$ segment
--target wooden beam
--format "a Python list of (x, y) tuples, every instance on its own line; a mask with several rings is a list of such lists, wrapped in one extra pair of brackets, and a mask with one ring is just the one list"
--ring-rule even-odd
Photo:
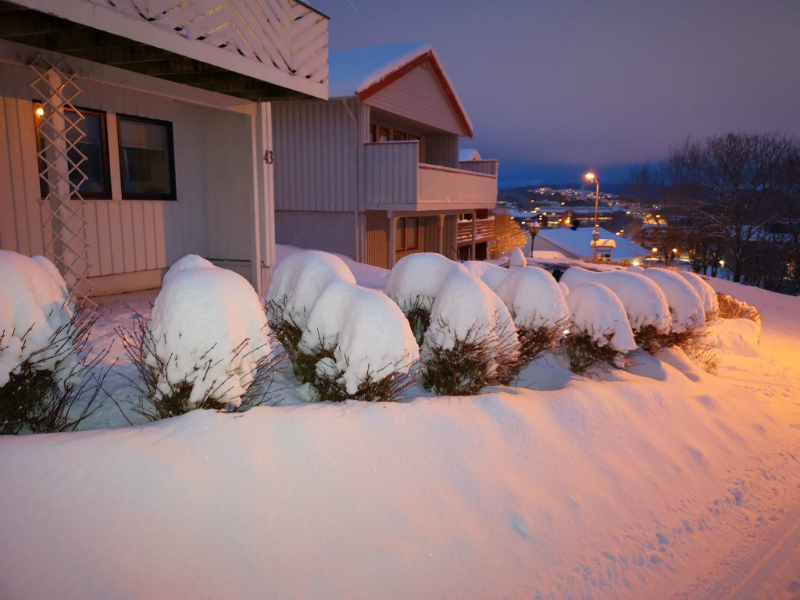
[(46, 34), (68, 29), (80, 29), (82, 26), (48, 15), (29, 10), (7, 11), (0, 20), (0, 38), (15, 39), (24, 36)]

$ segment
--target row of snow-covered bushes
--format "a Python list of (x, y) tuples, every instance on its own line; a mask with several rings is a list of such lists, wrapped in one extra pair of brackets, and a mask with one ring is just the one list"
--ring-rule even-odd
[[(135, 410), (153, 420), (198, 408), (244, 410), (272, 396), (274, 376), (282, 369), (284, 351), (288, 355), (294, 375), (314, 400), (394, 400), (418, 378), (424, 387), (438, 394), (476, 394), (487, 385), (511, 383), (522, 367), (549, 350), (566, 357), (572, 369), (581, 373), (599, 361), (619, 366), (625, 354), (640, 347), (652, 353), (665, 346), (698, 344), (707, 322), (721, 312), (716, 293), (698, 276), (659, 269), (595, 272), (572, 267), (558, 284), (549, 273), (534, 266), (507, 270), (484, 262), (456, 263), (436, 254), (416, 254), (401, 259), (390, 274), (385, 293), (360, 288), (345, 263), (333, 255), (311, 251), (290, 255), (277, 267), (264, 310), (251, 286), (241, 277), (196, 256), (186, 256), (169, 268), (149, 319), (139, 318), (132, 328), (119, 330), (126, 352), (140, 373)], [(61, 430), (75, 427), (88, 413), (91, 401), (76, 413), (74, 406), (103, 356), (87, 362), (86, 341), (91, 324), (70, 305), (63, 280), (49, 261), (5, 252), (0, 257), (5, 285), (0, 291), (0, 432)], [(101, 381), (95, 375), (93, 397), (98, 395)]]

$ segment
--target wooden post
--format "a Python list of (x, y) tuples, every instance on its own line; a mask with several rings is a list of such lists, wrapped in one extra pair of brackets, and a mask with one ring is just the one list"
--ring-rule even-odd
[(472, 211), (472, 230), (471, 232), (472, 236), (470, 254), (470, 259), (475, 261), (476, 251), (476, 215), (477, 215), (476, 211)]
[(251, 283), (258, 294), (262, 294), (261, 251), (261, 231), (260, 216), (262, 211), (261, 206), (263, 194), (263, 183), (265, 179), (264, 171), (265, 167), (262, 151), (263, 141), (259, 125), (258, 112), (258, 104), (254, 104), (250, 117), (251, 123), (251, 133), (253, 180), (253, 196), (251, 204), (249, 217), (252, 222), (251, 252), (250, 256), (251, 266)]
[(396, 258), (396, 252), (395, 248), (396, 240), (396, 233), (397, 217), (392, 214), (392, 211), (388, 211), (387, 214), (389, 221), (389, 225), (388, 256), (388, 268), (390, 269), (394, 267)]
[(443, 214), (438, 215), (439, 219), (439, 227), (438, 250), (439, 254), (444, 255), (444, 223), (447, 216)]

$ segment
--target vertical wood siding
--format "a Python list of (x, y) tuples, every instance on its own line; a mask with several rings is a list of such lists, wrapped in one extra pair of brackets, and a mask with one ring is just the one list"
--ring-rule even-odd
[[(356, 210), (357, 135), (356, 125), (341, 100), (327, 102), (273, 102), (273, 140), (275, 156), (274, 178), (275, 182), (275, 210), (334, 211)], [(356, 117), (358, 108), (354, 101), (348, 104)]]
[(423, 64), (387, 87), (365, 100), (365, 103), (392, 113), (457, 135), (467, 135), (449, 102), (439, 82), (427, 64)]
[(366, 258), (365, 262), (370, 265), (386, 268), (388, 267), (388, 250), (389, 228), (389, 220), (385, 211), (366, 211)]
[[(110, 160), (112, 168), (119, 166), (112, 153), (117, 150), (114, 114), (123, 114), (172, 121), (178, 201), (89, 200), (84, 203), (92, 276), (107, 275), (164, 268), (189, 252), (220, 259), (249, 260), (252, 225), (249, 219), (248, 202), (252, 202), (251, 146), (248, 116), (197, 106), (101, 83), (79, 80), (83, 92), (75, 102), (79, 106), (108, 112)], [(0, 248), (31, 255), (44, 254), (44, 245), (33, 109), (33, 93), (28, 86), (33, 74), (27, 67), (0, 63)], [(112, 193), (119, 194), (118, 185)]]
[(442, 203), (453, 204), (455, 209), (459, 205), (492, 207), (496, 204), (497, 194), (497, 182), (496, 178), (486, 175), (444, 168), (421, 165), (419, 169), (419, 206), (421, 210), (426, 203)]
[(385, 204), (404, 204), (413, 205), (417, 202), (418, 142), (388, 142), (384, 143), (367, 144), (363, 147), (364, 157), (362, 173), (364, 200), (368, 205)]
[(426, 146), (425, 163), (452, 168), (458, 168), (459, 144), (459, 138), (455, 135), (446, 135), (436, 135), (426, 136)]

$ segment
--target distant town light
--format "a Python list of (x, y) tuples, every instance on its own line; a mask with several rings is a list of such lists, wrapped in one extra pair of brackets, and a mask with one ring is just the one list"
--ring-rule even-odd
[(634, 265), (632, 266), (638, 266), (640, 265), (640, 261), (636, 260), (634, 260), (632, 264)]
[(656, 253), (658, 249), (656, 248), (658, 247), (653, 247), (652, 250), (653, 253)]
[(568, 335), (570, 332), (570, 330), (568, 329), (566, 329), (562, 332), (566, 335)]
[(678, 252), (677, 248), (673, 248), (672, 251), (673, 253), (677, 253)]

